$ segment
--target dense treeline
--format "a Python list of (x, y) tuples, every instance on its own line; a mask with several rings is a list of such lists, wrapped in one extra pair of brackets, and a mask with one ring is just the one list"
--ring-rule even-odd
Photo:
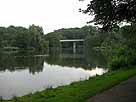
[(116, 42), (110, 46), (113, 48), (112, 51), (113, 52), (114, 52), (111, 57), (111, 59), (110, 64), (109, 64), (112, 69), (125, 68), (130, 68), (136, 65), (136, 25), (134, 24), (133, 24), (129, 26), (125, 26), (120, 29), (117, 33), (119, 33), (120, 37), (121, 36), (123, 37), (119, 39), (118, 42)]
[[(105, 32), (95, 27), (89, 26), (85, 26), (81, 28), (77, 28), (61, 29), (55, 31), (44, 35), (42, 27), (32, 25), (27, 29), (23, 27), (20, 27), (10, 26), (6, 28), (4, 27), (0, 27), (0, 48), (14, 48), (26, 50), (35, 50), (41, 52), (45, 51), (46, 53), (49, 48), (53, 48), (53, 50), (48, 51), (53, 53), (52, 54), (58, 55), (60, 47), (69, 48), (73, 49), (72, 48), (72, 43), (67, 43), (61, 44), (59, 40), (64, 39), (85, 39), (85, 50), (88, 54), (91, 50), (98, 50), (102, 51), (105, 56), (107, 56), (109, 64), (109, 67), (113, 69), (125, 67), (131, 67), (132, 65), (136, 65), (136, 34), (135, 36), (136, 30), (136, 25), (132, 23), (132, 25), (122, 27), (118, 29), (117, 28), (113, 29), (109, 32)], [(82, 44), (78, 43), (77, 45), (79, 45), (77, 47), (81, 48)]]
[[(81, 28), (77, 28), (61, 29), (55, 31), (47, 34), (44, 34), (42, 27), (37, 26), (33, 25), (30, 25), (28, 29), (20, 26), (18, 27), (13, 26), (5, 27), (0, 27), (0, 48), (6, 49), (7, 48), (12, 49), (16, 49), (33, 50), (41, 51), (45, 50), (47, 51), (49, 47), (60, 47), (60, 39), (85, 39), (92, 40), (91, 37), (94, 37), (96, 40), (96, 35), (98, 38), (98, 32), (96, 28), (94, 27), (89, 26), (85, 26)], [(64, 47), (69, 47), (72, 45), (68, 43), (69, 44), (64, 44)], [(97, 42), (98, 43), (99, 39)], [(101, 38), (100, 36), (99, 38)]]
[[(97, 32), (98, 34), (97, 28), (90, 26), (85, 26), (81, 28), (76, 28), (62, 29), (57, 30), (53, 32), (49, 33), (46, 35), (45, 34), (45, 38), (48, 42), (49, 40), (49, 46), (52, 47), (59, 47), (60, 45), (60, 44), (59, 40), (64, 39), (86, 39), (90, 37), (91, 36), (96, 36)], [(69, 45), (66, 45), (69, 43), (65, 44), (64, 47)]]
[[(73, 46), (72, 43), (60, 43), (60, 41), (58, 40), (65, 39), (85, 39), (85, 38), (89, 33), (90, 27), (86, 26), (85, 27), (79, 28), (75, 28), (63, 29), (65, 28), (57, 30), (53, 32), (49, 33), (46, 35), (45, 36), (45, 40), (49, 42), (50, 52), (53, 51), (52, 53), (56, 53), (55, 49), (56, 50), (58, 50), (56, 51), (61, 50), (58, 48), (62, 47), (60, 48), (68, 48), (68, 50), (73, 48), (71, 47)], [(79, 42), (78, 42), (77, 46), (78, 44), (78, 48), (79, 47), (83, 44)], [(53, 49), (53, 50), (50, 49), (54, 48)]]
[[(114, 42), (119, 41), (120, 35), (115, 33), (116, 32), (101, 32), (101, 30), (100, 30), (96, 27), (89, 26), (85, 26), (81, 28), (77, 28), (61, 29), (57, 30), (53, 32), (49, 33), (46, 35), (45, 36), (45, 40), (49, 42), (49, 47), (58, 47), (63, 46), (61, 45), (59, 40), (64, 39), (84, 39), (85, 41), (85, 48), (93, 49), (97, 48), (99, 49), (103, 47), (110, 47), (111, 44), (114, 40)], [(66, 46), (66, 48), (70, 48), (72, 45), (72, 43), (64, 43), (63, 45), (64, 49)], [(81, 44), (77, 42), (79, 46)], [(108, 45), (110, 46), (107, 46)]]
[[(65, 39), (85, 39), (85, 43), (88, 48), (100, 47), (103, 42), (106, 41), (103, 45), (106, 44), (106, 43), (108, 39), (110, 40), (109, 36), (112, 36), (108, 33), (104, 32), (103, 33), (99, 31), (96, 27), (89, 26), (85, 26), (81, 28), (77, 28), (61, 29), (55, 31), (47, 34), (44, 34), (42, 27), (37, 26), (33, 25), (30, 25), (28, 29), (23, 27), (20, 27), (10, 26), (6, 28), (7, 27), (0, 27), (0, 48), (16, 48), (28, 50), (29, 49), (34, 49), (39, 51), (44, 50), (48, 50), (49, 47), (60, 47), (60, 41), (58, 40)], [(66, 43), (62, 46), (65, 47), (71, 47), (71, 43)], [(80, 46), (80, 43), (79, 44)]]
[[(113, 28), (110, 32), (102, 31), (95, 27), (90, 26), (86, 26), (81, 28), (79, 28), (61, 29), (54, 32), (50, 33), (45, 36), (45, 39), (49, 41), (49, 46), (52, 47), (60, 47), (60, 43), (59, 40), (62, 39), (80, 39), (85, 39), (85, 47), (87, 52), (91, 51), (92, 50), (101, 50), (106, 57), (107, 55), (109, 66), (107, 66), (113, 69), (123, 68), (127, 67), (126, 68), (136, 65), (136, 29), (136, 25), (134, 24), (131, 25), (127, 26), (124, 26), (120, 28)], [(63, 47), (69, 47), (72, 45), (64, 44)]]
[(23, 27), (20, 27), (10, 26), (6, 28), (7, 27), (0, 27), (0, 48), (6, 49), (6, 48), (10, 49), (14, 49), (33, 50), (41, 51), (45, 50), (46, 46), (47, 46), (47, 42), (45, 42), (44, 38), (43, 40), (44, 36), (43, 38), (44, 35), (42, 27), (37, 26), (33, 25), (30, 25), (28, 29)]
[[(98, 24), (102, 26), (102, 30), (107, 32), (110, 31), (110, 35), (109, 38), (105, 38), (108, 39), (104, 41), (103, 45), (107, 50), (104, 52), (109, 55), (110, 55), (109, 62), (109, 67), (113, 69), (126, 68), (124, 67), (129, 68), (134, 67), (136, 64), (136, 1), (134, 0), (91, 0), (87, 5), (86, 9), (82, 10), (81, 8), (80, 11), (86, 14), (92, 15), (94, 16), (93, 20), (89, 21), (90, 23), (92, 22), (97, 25), (99, 25)], [(129, 26), (125, 26), (121, 28), (120, 27), (120, 26), (122, 23), (129, 24)], [(116, 29), (118, 29), (118, 31), (113, 31)], [(111, 53), (108, 53), (109, 52)]]

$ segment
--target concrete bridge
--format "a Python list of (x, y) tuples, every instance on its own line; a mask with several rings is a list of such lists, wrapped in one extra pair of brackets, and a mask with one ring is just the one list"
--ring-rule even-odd
[(73, 44), (73, 53), (76, 53), (76, 46), (77, 46), (76, 42), (84, 42), (86, 40), (82, 39), (67, 39), (63, 40), (60, 40), (61, 43), (66, 42), (72, 42)]

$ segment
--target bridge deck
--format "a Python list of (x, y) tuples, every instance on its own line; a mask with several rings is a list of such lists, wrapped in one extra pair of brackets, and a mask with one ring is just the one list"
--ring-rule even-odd
[(68, 39), (64, 40), (60, 40), (60, 42), (81, 42), (82, 40), (82, 42), (86, 40), (83, 39)]

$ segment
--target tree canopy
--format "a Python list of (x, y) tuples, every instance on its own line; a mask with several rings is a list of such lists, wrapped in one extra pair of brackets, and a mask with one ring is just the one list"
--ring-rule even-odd
[(81, 10), (80, 8), (80, 11), (86, 14), (93, 15), (94, 15), (94, 19), (91, 21), (89, 22), (95, 22), (93, 23), (102, 25), (103, 29), (105, 30), (110, 29), (114, 27), (118, 24), (122, 22), (132, 23), (136, 23), (136, 0), (91, 0), (89, 4), (88, 4), (86, 9), (85, 10)]
[(24, 27), (19, 26), (15, 27), (15, 26), (4, 27), (0, 27), (0, 49), (3, 48), (12, 48), (16, 47), (20, 49), (33, 49), (38, 50), (40, 51), (45, 49), (47, 44), (47, 43), (44, 39), (44, 33), (42, 27), (38, 26), (36, 26), (33, 24), (34, 25), (30, 25), (28, 29)]

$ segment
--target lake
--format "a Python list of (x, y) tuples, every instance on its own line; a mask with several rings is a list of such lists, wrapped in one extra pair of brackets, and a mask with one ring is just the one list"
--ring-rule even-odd
[(50, 88), (55, 88), (59, 86), (69, 85), (74, 82), (80, 81), (87, 80), (91, 77), (93, 77), (97, 75), (101, 75), (107, 72), (109, 70), (107, 69), (106, 68), (106, 60), (103, 55), (99, 52), (91, 51), (93, 52), (79, 54), (61, 53), (55, 53), (47, 55), (41, 55), (29, 53), (13, 54), (1, 53), (0, 56), (0, 96), (1, 96), (5, 99), (9, 99), (15, 96), (21, 96), (40, 91)]

